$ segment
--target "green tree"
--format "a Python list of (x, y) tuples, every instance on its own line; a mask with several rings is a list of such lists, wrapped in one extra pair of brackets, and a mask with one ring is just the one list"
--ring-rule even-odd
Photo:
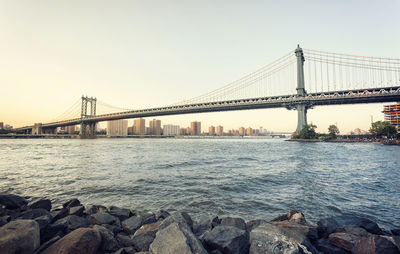
[(305, 125), (302, 130), (298, 133), (292, 136), (292, 138), (297, 139), (318, 139), (318, 135), (315, 130), (318, 127), (310, 123), (310, 125)]
[(338, 127), (335, 125), (330, 125), (328, 128), (329, 136), (333, 137), (337, 137), (335, 136), (340, 133)]
[(375, 136), (392, 136), (398, 133), (395, 127), (393, 126), (388, 122), (387, 122), (378, 121), (371, 124), (370, 133)]

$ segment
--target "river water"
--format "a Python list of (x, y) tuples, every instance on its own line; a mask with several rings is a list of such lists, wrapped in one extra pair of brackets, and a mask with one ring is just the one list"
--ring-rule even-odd
[(282, 140), (245, 139), (104, 139), (82, 140), (76, 139), (0, 140), (0, 192), (29, 196), (48, 197), (58, 205), (73, 197), (80, 199), (83, 204), (101, 204), (153, 211), (164, 209), (169, 211), (184, 210), (197, 220), (211, 214), (237, 216), (247, 219), (271, 219), (291, 209), (296, 209), (305, 213), (307, 220), (314, 223), (322, 217), (345, 214), (358, 215), (369, 218), (387, 228), (400, 227), (400, 147), (368, 143), (308, 143), (286, 142)]

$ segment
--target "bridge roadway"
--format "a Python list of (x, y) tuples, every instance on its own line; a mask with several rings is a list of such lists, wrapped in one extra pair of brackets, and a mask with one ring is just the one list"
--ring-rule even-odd
[[(316, 106), (329, 105), (352, 104), (374, 103), (393, 102), (400, 101), (400, 86), (392, 87), (352, 90), (326, 92), (324, 93), (310, 93), (303, 96), (293, 95), (240, 99), (223, 101), (172, 106), (153, 108), (120, 112), (116, 113), (99, 115), (82, 119), (80, 118), (43, 124), (42, 129), (50, 129), (58, 127), (82, 124), (80, 123), (88, 124), (97, 122), (124, 119), (147, 117), (184, 114), (211, 112), (241, 110), (273, 108), (279, 108), (296, 109), (297, 105), (302, 104), (309, 108)], [(25, 131), (30, 130), (35, 126), (27, 126), (15, 129), (17, 131)]]

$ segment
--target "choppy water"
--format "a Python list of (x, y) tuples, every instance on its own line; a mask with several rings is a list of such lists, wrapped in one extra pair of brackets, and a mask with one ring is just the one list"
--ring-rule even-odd
[(103, 204), (156, 211), (161, 208), (169, 211), (182, 210), (188, 211), (193, 217), (198, 218), (211, 214), (240, 216), (246, 219), (270, 219), (291, 209), (302, 210), (310, 222), (316, 222), (319, 218), (332, 215), (347, 214), (361, 215), (372, 219), (387, 228), (400, 227), (400, 146), (384, 146), (379, 144), (307, 143), (285, 142), (281, 140), (259, 139), (106, 139), (84, 140), (9, 140), (0, 140), (0, 191), (30, 196), (50, 197), (57, 204), (76, 196), (85, 204)]

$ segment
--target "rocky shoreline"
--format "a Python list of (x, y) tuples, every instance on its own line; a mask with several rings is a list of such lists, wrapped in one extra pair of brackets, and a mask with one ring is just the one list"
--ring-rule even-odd
[(146, 212), (112, 206), (108, 207), (97, 205), (84, 207), (78, 199), (71, 199), (59, 207), (53, 208), (50, 200), (45, 198), (26, 198), (11, 194), (0, 194), (0, 253), (33, 253), (37, 254), (68, 253), (96, 254), (107, 253), (124, 254), (139, 253), (170, 254), (180, 253), (211, 254), (230, 253), (238, 254), (285, 253), (389, 253), (400, 253), (400, 229), (393, 229), (388, 232), (369, 219), (351, 216), (339, 216), (320, 219), (316, 226), (308, 223), (303, 213), (296, 211), (291, 211), (270, 221), (258, 220), (245, 221), (240, 218), (211, 216), (207, 219), (199, 222), (193, 221), (188, 213), (182, 212), (169, 213), (163, 210), (155, 212)]

